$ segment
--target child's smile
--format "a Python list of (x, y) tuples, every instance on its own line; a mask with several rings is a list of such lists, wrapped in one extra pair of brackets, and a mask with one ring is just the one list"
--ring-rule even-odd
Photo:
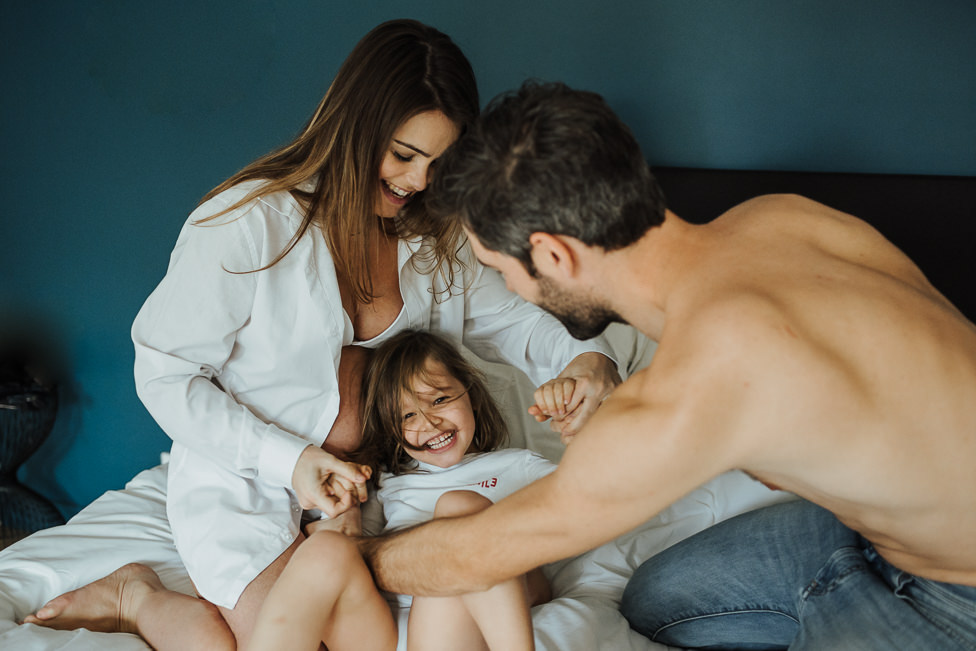
[(475, 419), (466, 388), (439, 362), (428, 359), (423, 374), (412, 379), (410, 386), (411, 391), (404, 391), (401, 400), (402, 426), (406, 442), (418, 449), (407, 448), (407, 454), (418, 461), (445, 468), (455, 465), (461, 460), (471, 444), (475, 431)]
[(450, 432), (436, 438), (427, 442), (425, 446), (432, 450), (442, 450), (456, 439), (454, 432)]

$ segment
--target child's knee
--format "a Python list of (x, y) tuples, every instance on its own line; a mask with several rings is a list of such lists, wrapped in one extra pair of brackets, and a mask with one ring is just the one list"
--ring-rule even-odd
[(434, 512), (434, 518), (454, 517), (476, 513), (485, 509), (493, 503), (489, 499), (475, 492), (466, 490), (457, 490), (445, 493), (438, 500)]
[(335, 567), (348, 567), (362, 559), (354, 539), (339, 532), (328, 530), (322, 530), (316, 532), (300, 545), (295, 555), (301, 557), (301, 562), (307, 567), (317, 565), (323, 565), (328, 572), (335, 572)]

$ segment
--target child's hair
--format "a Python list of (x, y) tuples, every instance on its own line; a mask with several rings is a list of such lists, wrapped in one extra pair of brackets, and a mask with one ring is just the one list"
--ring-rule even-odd
[(430, 360), (440, 362), (467, 390), (475, 420), (475, 432), (468, 452), (488, 452), (498, 447), (506, 440), (508, 433), (507, 426), (485, 387), (483, 375), (465, 360), (454, 345), (442, 337), (424, 331), (408, 330), (396, 335), (375, 350), (363, 379), (363, 435), (361, 444), (354, 456), (355, 460), (372, 467), (374, 480), (378, 478), (378, 469), (397, 474), (405, 472), (412, 460), (407, 451), (411, 446), (405, 439), (402, 427), (402, 396), (413, 396), (412, 381), (418, 377), (427, 380), (426, 363)]

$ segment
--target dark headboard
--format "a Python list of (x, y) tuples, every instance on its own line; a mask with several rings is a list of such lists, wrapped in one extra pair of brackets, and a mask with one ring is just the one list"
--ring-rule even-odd
[(802, 195), (861, 218), (870, 223), (915, 261), (933, 284), (971, 320), (976, 319), (976, 177), (965, 177), (711, 170), (660, 167), (654, 169), (672, 211), (686, 220), (698, 223), (709, 221), (733, 206), (751, 197), (773, 193), (793, 193)]

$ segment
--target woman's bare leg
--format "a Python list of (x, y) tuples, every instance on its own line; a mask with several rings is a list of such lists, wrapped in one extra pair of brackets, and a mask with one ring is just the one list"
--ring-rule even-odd
[(394, 651), (397, 645), (396, 625), (387, 603), (373, 583), (372, 577), (352, 539), (334, 531), (319, 531), (311, 536), (295, 554), (268, 595), (260, 612), (247, 651), (286, 649), (315, 651), (323, 641), (331, 651), (357, 650), (370, 651)]
[[(528, 590), (524, 575), (498, 584), (486, 591), (466, 594), (456, 597), (414, 597), (408, 625), (408, 649), (439, 650), (457, 649), (528, 650), (535, 649)], [(491, 501), (476, 493), (462, 490), (447, 493), (440, 498), (435, 509), (435, 518), (460, 516), (478, 512), (491, 505)]]
[(157, 651), (196, 649), (233, 650), (246, 647), (259, 609), (275, 581), (304, 538), (300, 537), (250, 584), (245, 589), (233, 610), (218, 607), (203, 599), (168, 590), (162, 584), (153, 570), (141, 564), (129, 564), (98, 581), (56, 598), (40, 609), (36, 615), (26, 618), (25, 622), (66, 630), (80, 628), (104, 632), (125, 632), (138, 634)]
[[(226, 649), (245, 648), (258, 611), (275, 581), (304, 537), (300, 537), (247, 587), (233, 610), (219, 608), (202, 599), (167, 590), (150, 568), (140, 564), (130, 564), (97, 581), (51, 600), (36, 613), (27, 617), (24, 622), (63, 630), (82, 628), (102, 632), (126, 632), (138, 634), (157, 651), (201, 649)], [(340, 412), (323, 448), (339, 456), (358, 447), (361, 436), (360, 421), (360, 390), (362, 378), (370, 352), (360, 347), (350, 346), (342, 349), (339, 370)], [(359, 516), (355, 513), (335, 520), (329, 526), (350, 528), (347, 520)]]
[(24, 622), (62, 630), (82, 628), (100, 632), (125, 632), (139, 634), (157, 651), (201, 649), (235, 650), (234, 635), (216, 607), (204, 600), (166, 589), (152, 569), (140, 564), (129, 564), (99, 580), (53, 599), (33, 615), (27, 617)]

